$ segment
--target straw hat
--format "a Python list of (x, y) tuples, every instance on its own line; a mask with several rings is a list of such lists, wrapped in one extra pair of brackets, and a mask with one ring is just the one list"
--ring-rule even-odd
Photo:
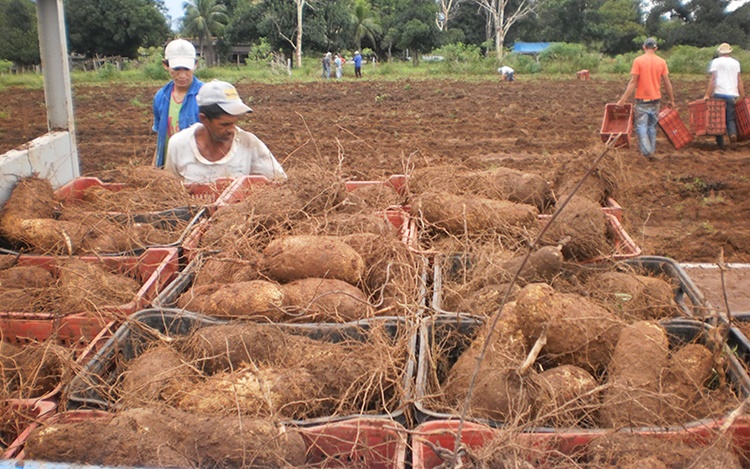
[(723, 54), (727, 54), (731, 53), (733, 49), (732, 48), (728, 43), (723, 43), (717, 48), (718, 53)]

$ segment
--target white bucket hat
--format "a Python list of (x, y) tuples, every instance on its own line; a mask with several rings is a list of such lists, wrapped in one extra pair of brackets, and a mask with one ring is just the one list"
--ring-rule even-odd
[(198, 106), (205, 106), (214, 104), (218, 104), (224, 111), (231, 115), (241, 115), (252, 111), (252, 109), (243, 103), (235, 87), (229, 83), (217, 80), (213, 80), (203, 84), (198, 93), (196, 99)]
[(183, 39), (177, 39), (170, 42), (166, 47), (164, 56), (170, 68), (173, 69), (179, 68), (194, 69), (196, 64), (196, 50), (192, 43)]

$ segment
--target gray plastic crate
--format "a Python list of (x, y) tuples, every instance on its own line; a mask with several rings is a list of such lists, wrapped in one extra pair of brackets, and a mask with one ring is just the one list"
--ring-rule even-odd
[[(140, 311), (131, 316), (72, 381), (63, 394), (64, 403), (67, 410), (84, 408), (113, 411), (118, 409), (118, 404), (111, 399), (106, 391), (114, 385), (122, 371), (122, 364), (138, 356), (158, 334), (172, 337), (185, 336), (199, 328), (214, 325), (227, 324), (231, 322), (180, 310), (152, 308)], [(405, 424), (408, 417), (408, 409), (413, 393), (413, 383), (416, 364), (416, 351), (417, 335), (416, 326), (401, 318), (383, 317), (364, 321), (340, 324), (261, 324), (262, 327), (274, 327), (322, 341), (337, 342), (345, 340), (366, 340), (368, 330), (375, 324), (383, 324), (392, 338), (404, 334), (409, 334), (406, 356), (406, 367), (403, 376), (404, 395), (400, 398), (398, 408), (389, 410), (382, 414), (367, 414), (330, 416), (301, 420), (292, 420), (287, 422), (297, 426), (308, 426), (358, 417), (386, 418)]]
[[(460, 415), (441, 412), (431, 409), (427, 397), (440, 393), (439, 385), (447, 376), (448, 371), (472, 342), (483, 322), (480, 318), (464, 316), (454, 317), (439, 316), (425, 319), (420, 327), (419, 353), (416, 381), (414, 411), (417, 424), (435, 420), (459, 420)], [(704, 343), (712, 326), (703, 322), (687, 319), (673, 319), (660, 322), (665, 328), (672, 347), (694, 342)], [(725, 346), (725, 353), (729, 359), (728, 377), (736, 394), (742, 398), (750, 397), (750, 377), (741, 361), (729, 346)], [(503, 422), (480, 418), (468, 420), (498, 428), (503, 427)], [(432, 357), (433, 347), (436, 343), (443, 344), (444, 353), (438, 357)], [(686, 425), (678, 425), (673, 428), (667, 427), (661, 430), (675, 430), (706, 423), (697, 420)], [(546, 427), (536, 427), (527, 429), (532, 432), (555, 432), (561, 429)]]
[[(622, 268), (631, 267), (646, 274), (664, 275), (674, 283), (674, 289), (675, 301), (685, 317), (702, 320), (711, 316), (707, 303), (700, 291), (682, 267), (673, 259), (657, 256), (643, 256), (626, 260), (618, 264)], [(437, 259), (433, 266), (433, 289), (430, 308), (440, 314), (455, 315), (471, 315), (471, 311), (461, 312), (446, 311), (442, 308), (443, 298), (443, 287), (444, 271), (441, 263)], [(467, 268), (471, 268), (469, 261), (456, 257), (451, 269)]]

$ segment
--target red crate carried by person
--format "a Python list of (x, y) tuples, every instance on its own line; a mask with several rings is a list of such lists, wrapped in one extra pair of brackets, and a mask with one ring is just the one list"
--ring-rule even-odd
[(726, 130), (726, 105), (723, 100), (713, 99), (702, 99), (688, 103), (689, 115), (689, 123), (691, 131), (695, 136), (710, 135), (716, 136), (725, 134)]
[(737, 100), (735, 107), (737, 128), (739, 138), (750, 138), (750, 101), (747, 97)]
[(680, 118), (679, 114), (676, 109), (669, 107), (665, 107), (658, 113), (658, 124), (675, 149), (679, 149), (694, 139), (694, 136), (690, 133), (688, 129)]

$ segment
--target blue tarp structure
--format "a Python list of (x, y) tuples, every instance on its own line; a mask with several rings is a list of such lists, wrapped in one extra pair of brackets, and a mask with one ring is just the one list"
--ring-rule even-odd
[(538, 54), (544, 50), (553, 43), (547, 42), (516, 42), (513, 47), (513, 52), (523, 54)]

